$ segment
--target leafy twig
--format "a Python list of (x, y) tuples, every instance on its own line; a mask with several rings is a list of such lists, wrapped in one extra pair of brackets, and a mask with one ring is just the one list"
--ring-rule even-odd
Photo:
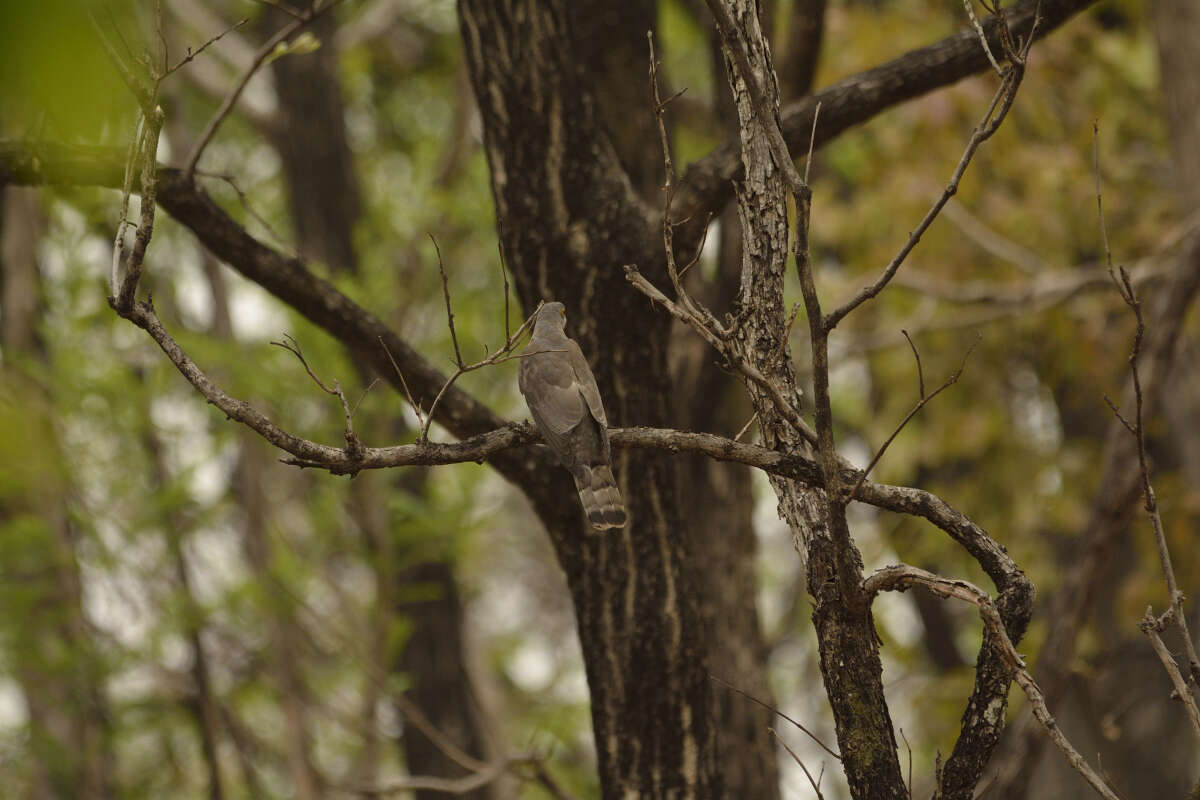
[(343, 0), (335, 0), (321, 5), (318, 0), (314, 0), (313, 4), (303, 11), (296, 13), (294, 20), (271, 36), (256, 52), (252, 61), (206, 125), (186, 159), (184, 170), (185, 179), (190, 181), (193, 177), (200, 159), (221, 124), (231, 111), (240, 96), (254, 75), (275, 51), (277, 46), (306, 25), (339, 4)]

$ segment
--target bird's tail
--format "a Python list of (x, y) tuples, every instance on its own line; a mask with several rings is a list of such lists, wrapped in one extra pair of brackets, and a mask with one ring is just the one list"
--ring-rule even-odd
[(605, 464), (581, 465), (573, 471), (573, 475), (582, 506), (593, 528), (600, 530), (624, 527), (627, 521), (627, 514), (611, 468)]

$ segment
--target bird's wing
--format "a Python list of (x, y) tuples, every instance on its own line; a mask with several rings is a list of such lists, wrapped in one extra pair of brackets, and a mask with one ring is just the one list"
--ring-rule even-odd
[(594, 376), (577, 342), (568, 338), (566, 347), (579, 393), (585, 401), (592, 416), (602, 427), (607, 427), (606, 415), (598, 387)]
[(519, 388), (524, 396), (537, 424), (547, 438), (563, 436), (576, 427), (585, 415), (584, 397), (581, 392), (571, 360), (569, 348), (565, 347), (525, 355), (522, 359), (518, 376)]

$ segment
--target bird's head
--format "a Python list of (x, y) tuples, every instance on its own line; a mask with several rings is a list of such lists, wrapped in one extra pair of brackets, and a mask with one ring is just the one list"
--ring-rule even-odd
[(562, 330), (564, 326), (566, 317), (565, 307), (562, 303), (553, 301), (544, 303), (539, 312), (535, 321), (535, 332), (540, 329), (549, 330), (557, 329)]

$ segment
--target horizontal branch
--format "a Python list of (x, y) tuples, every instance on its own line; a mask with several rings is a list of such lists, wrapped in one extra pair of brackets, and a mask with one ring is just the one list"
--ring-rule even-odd
[[(158, 168), (158, 201), (170, 214), (194, 232), (212, 253), (290, 306), (351, 349), (354, 354), (402, 392), (401, 380), (388, 357), (390, 352), (418, 404), (433, 397), (446, 385), (446, 377), (382, 322), (308, 269), (303, 260), (283, 255), (254, 238), (217, 206), (199, 184), (184, 182), (180, 169)], [(363, 449), (357, 454), (291, 436), (280, 429), (265, 436), (273, 423), (241, 401), (200, 392), (232, 418), (246, 423), (294, 457), (297, 463), (345, 475), (368, 469), (417, 464), (445, 464), (485, 460), (528, 491), (539, 483), (538, 477), (554, 462), (548, 455), (538, 459), (521, 447), (537, 441), (531, 428), (514, 426), (461, 389), (451, 387), (438, 405), (436, 421), (461, 441)], [(0, 142), (0, 183), (122, 186), (125, 154), (116, 149), (44, 143)], [(917, 489), (865, 482), (853, 499), (887, 510), (925, 518), (965, 547), (995, 582), (1000, 592), (1028, 581), (997, 542), (971, 520), (934, 495)], [(641, 447), (701, 453), (720, 460), (739, 462), (820, 487), (820, 472), (814, 461), (706, 434), (633, 428), (611, 430), (611, 440), (616, 447)], [(1023, 630), (1032, 600), (1032, 590), (1017, 592), (1016, 630)], [(844, 463), (843, 485), (854, 485), (859, 473)], [(181, 359), (171, 360), (196, 385)]]
[[(190, 229), (210, 252), (346, 345), (360, 362), (368, 365), (398, 390), (403, 390), (396, 368), (400, 369), (416, 402), (428, 404), (446, 384), (447, 377), (379, 319), (310, 270), (304, 260), (278, 252), (252, 236), (215, 203), (199, 184), (186, 181), (180, 169), (158, 166), (158, 202), (170, 215)], [(0, 185), (90, 185), (121, 188), (126, 154), (115, 148), (24, 142), (0, 141)], [(439, 403), (435, 420), (460, 439), (501, 427), (506, 421), (466, 392), (452, 386)], [(397, 364), (394, 368), (389, 357), (389, 351)]]

